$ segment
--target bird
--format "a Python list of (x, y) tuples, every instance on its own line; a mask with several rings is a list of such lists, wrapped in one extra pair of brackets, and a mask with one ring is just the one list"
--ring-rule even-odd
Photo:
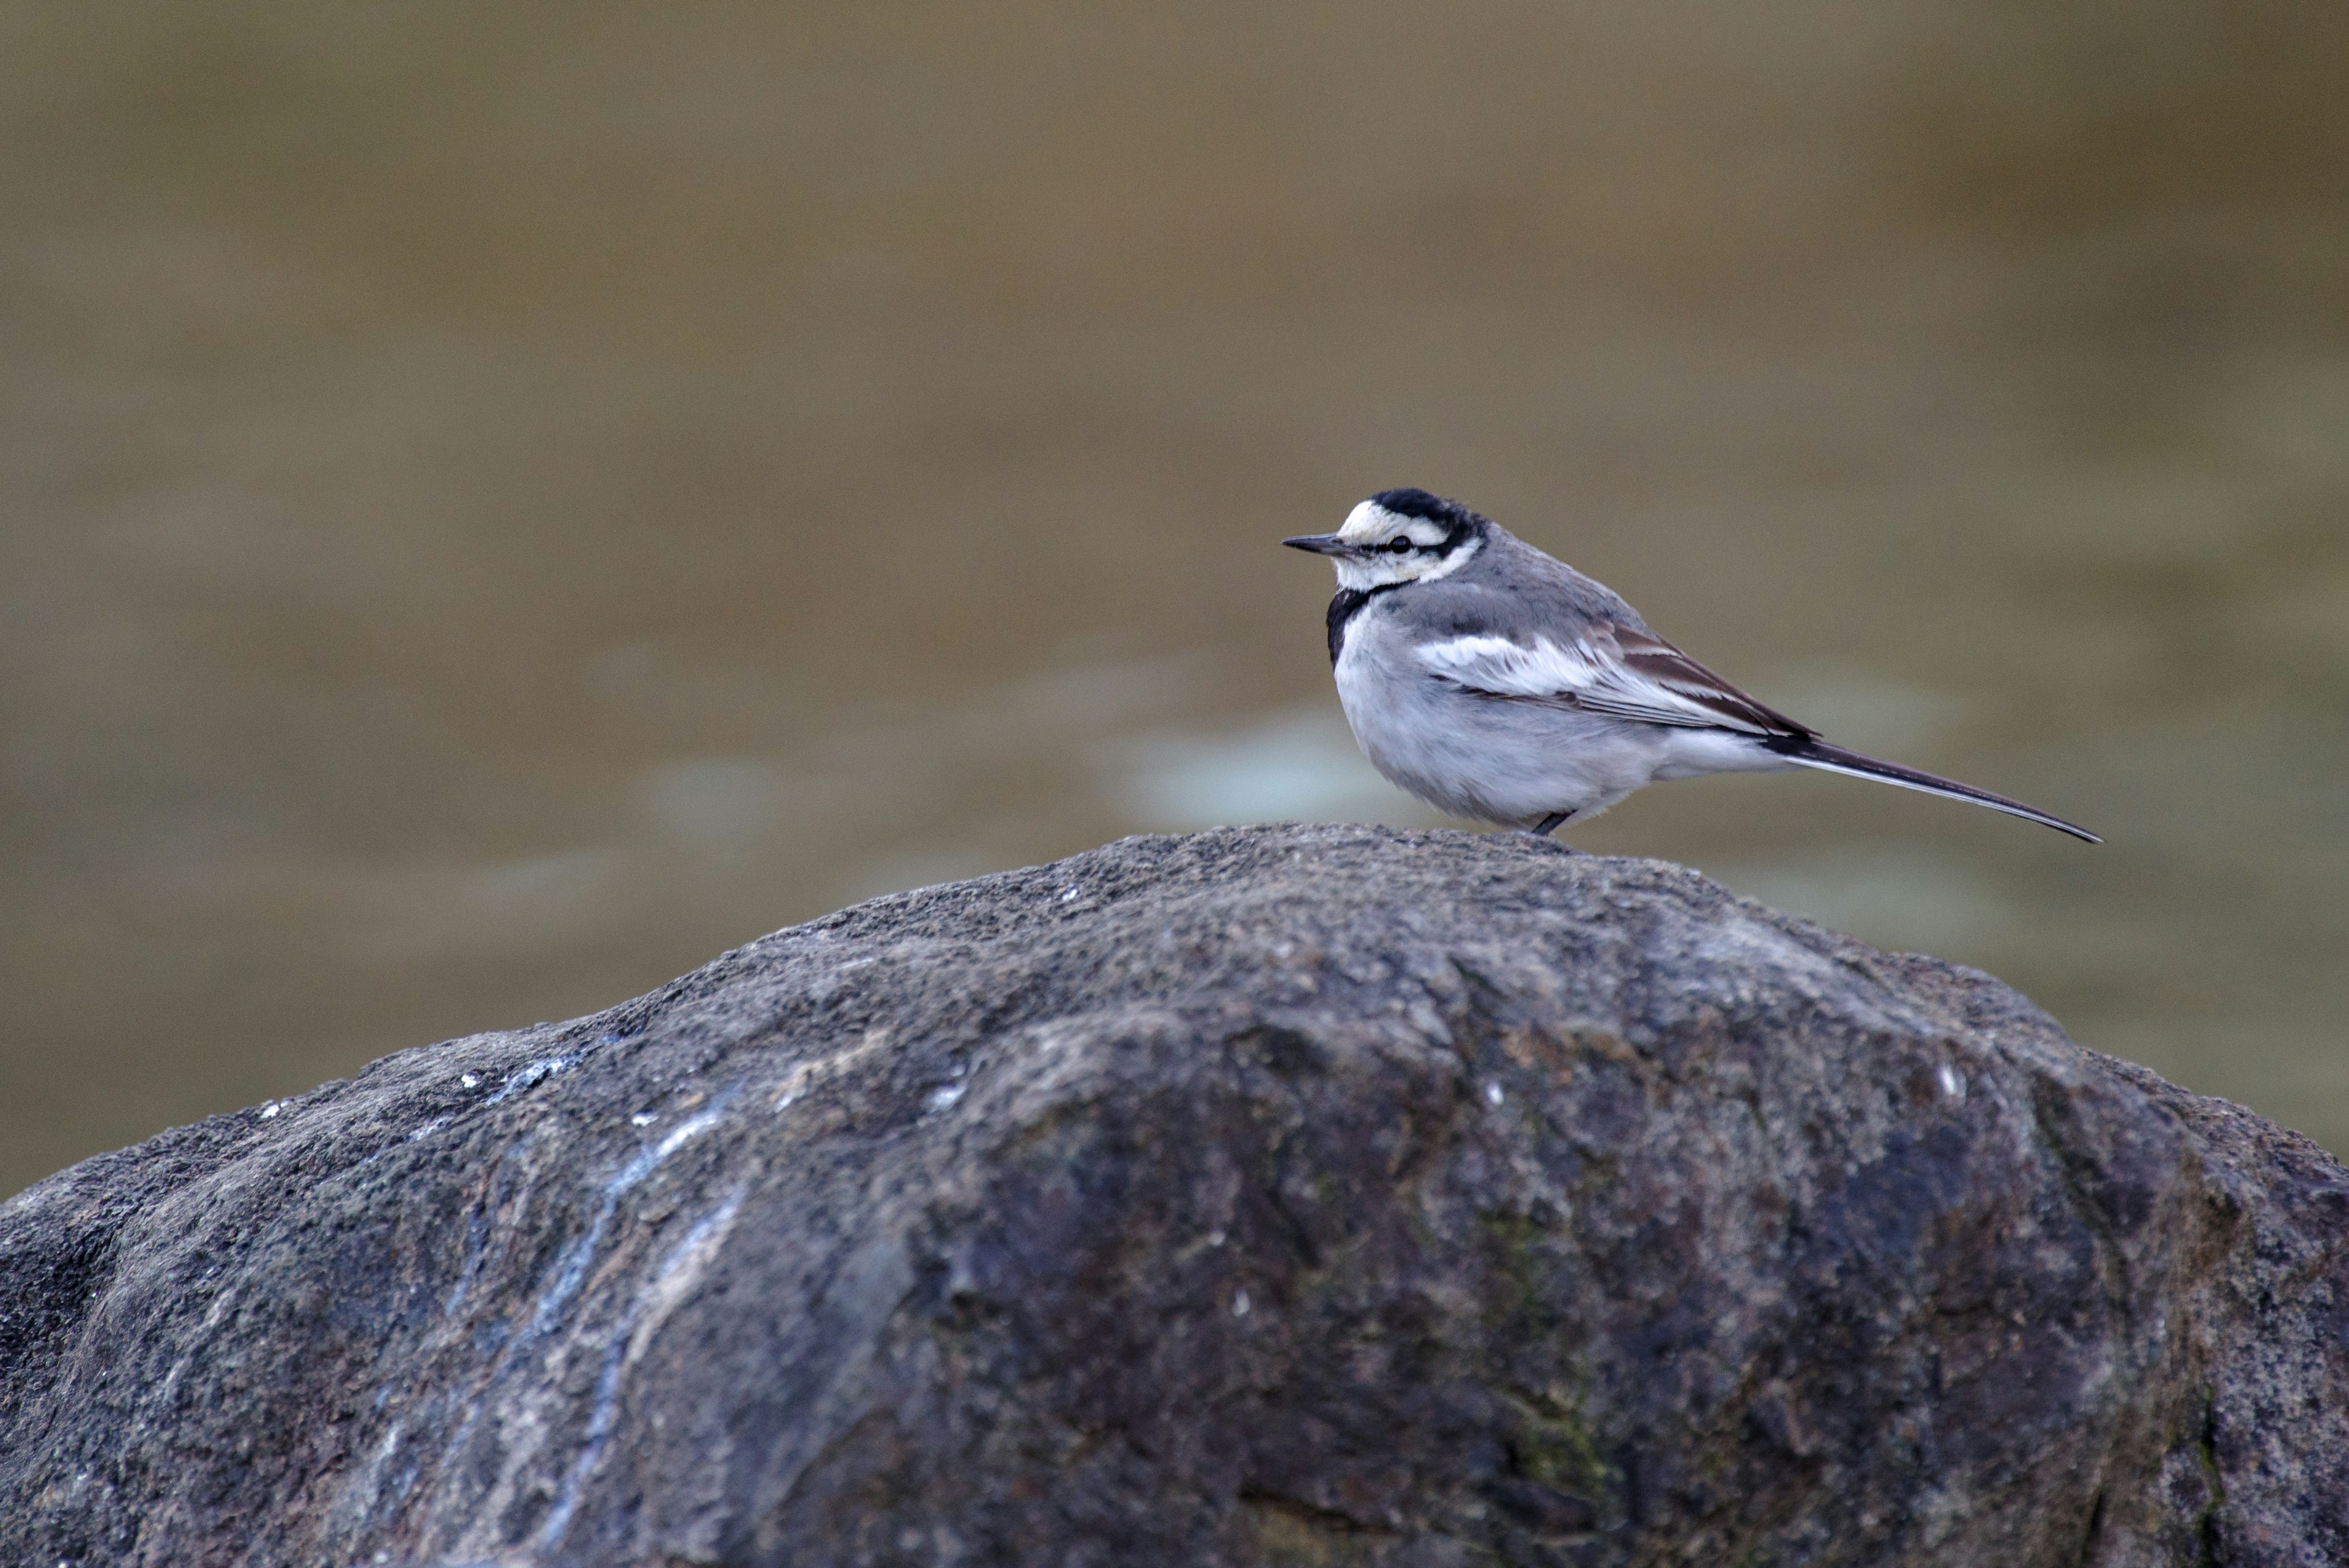
[(1285, 545), (1330, 558), (1339, 587), (1327, 610), (1328, 647), (1340, 699), (1358, 744), (1382, 776), (1421, 800), (1454, 815), (1549, 836), (1568, 822), (1584, 823), (1648, 784), (1724, 773), (1811, 769), (1869, 779), (2002, 812), (2096, 844), (2100, 836), (2075, 824), (2001, 794), (1847, 750), (1739, 690), (1656, 634), (1625, 599), (1461, 504), (1413, 487), (1385, 490), (1355, 506), (1336, 533), (1285, 538)]

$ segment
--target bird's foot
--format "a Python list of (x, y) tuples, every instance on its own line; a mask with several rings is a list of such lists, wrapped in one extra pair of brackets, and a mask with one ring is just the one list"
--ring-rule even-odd
[(1523, 830), (1529, 836), (1550, 845), (1564, 853), (1570, 855), (1579, 855), (1585, 853), (1555, 840), (1549, 836), (1573, 815), (1572, 812), (1552, 813), (1535, 826)]

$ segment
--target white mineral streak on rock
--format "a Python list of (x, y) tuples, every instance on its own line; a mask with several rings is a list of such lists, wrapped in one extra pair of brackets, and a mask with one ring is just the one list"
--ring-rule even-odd
[(621, 1389), (626, 1375), (679, 1304), (686, 1300), (720, 1249), (739, 1210), (746, 1188), (737, 1187), (715, 1210), (700, 1219), (664, 1260), (651, 1280), (637, 1293), (607, 1347), (585, 1439), (537, 1535), (542, 1547), (559, 1543), (574, 1516), (583, 1490), (601, 1461), (618, 1417)]

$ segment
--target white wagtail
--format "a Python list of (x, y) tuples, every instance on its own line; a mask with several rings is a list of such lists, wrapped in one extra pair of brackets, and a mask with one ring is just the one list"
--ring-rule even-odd
[(1416, 489), (1392, 489), (1359, 504), (1338, 533), (1289, 538), (1285, 545), (1331, 557), (1340, 588), (1328, 608), (1328, 641), (1341, 703), (1359, 744), (1380, 773), (1412, 794), (1452, 815), (1550, 833), (1570, 819), (1588, 819), (1650, 783), (1727, 772), (1813, 768), (1880, 781), (2005, 812), (2095, 843), (2100, 838), (2075, 825), (2008, 798), (1828, 744), (1814, 731), (1747, 696), (1653, 633), (1623, 598), (1460, 504)]

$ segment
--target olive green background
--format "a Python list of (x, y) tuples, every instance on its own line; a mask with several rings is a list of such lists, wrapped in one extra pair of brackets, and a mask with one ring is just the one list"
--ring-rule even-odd
[(1321, 650), (1327, 567), (1277, 547), (1390, 484), (1454, 493), (1622, 591), (1692, 653), (1838, 740), (2020, 795), (2106, 832), (2098, 849), (1993, 815), (1831, 777), (1723, 778), (1650, 790), (1574, 837), (1589, 849), (1672, 857), (1858, 936), (1990, 968), (2053, 1010), (2078, 1039), (2349, 1145), (2349, 9), (2335, 3), (1370, 4), (1342, 6), (358, 5), (182, 3), (0, 7), (0, 1190), (169, 1124), (298, 1090), (407, 1044), (595, 1009), (764, 931), (873, 893), (1064, 854), (1124, 833), (1287, 815), (1428, 822), (1351, 752)]

